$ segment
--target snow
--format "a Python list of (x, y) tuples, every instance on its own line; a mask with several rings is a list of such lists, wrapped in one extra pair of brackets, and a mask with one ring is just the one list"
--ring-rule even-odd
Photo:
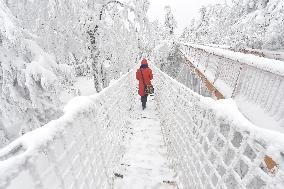
[(268, 71), (275, 74), (282, 76), (284, 76), (284, 62), (282, 61), (271, 59), (260, 57), (254, 55), (246, 54), (238, 52), (234, 52), (229, 50), (217, 48), (210, 47), (201, 45), (191, 44), (187, 44), (183, 43), (183, 44), (191, 46), (191, 47), (201, 49), (209, 53), (210, 53), (223, 57), (244, 63), (257, 68)]
[[(129, 72), (119, 80), (115, 80), (130, 69), (139, 55), (148, 56), (153, 53), (160, 66), (173, 74), (181, 62), (173, 51), (178, 51), (176, 44), (166, 40), (175, 37), (167, 35), (167, 31), (157, 22), (149, 23), (147, 17), (148, 1), (135, 1), (119, 8), (115, 5), (108, 7), (100, 23), (97, 15), (102, 7), (95, 2), (75, 0), (56, 3), (52, 1), (6, 1), (0, 0), (0, 34), (1, 38), (0, 55), (0, 145), (5, 145), (22, 134), (22, 136), (0, 151), (0, 188), (106, 188), (111, 186), (114, 178), (115, 188), (178, 188), (182, 186), (186, 188), (230, 188), (226, 182), (239, 178), (237, 174), (247, 168), (249, 177), (237, 180), (236, 187), (242, 184), (243, 188), (251, 186), (251, 178), (259, 178), (270, 187), (273, 181), (280, 187), (284, 185), (283, 172), (284, 162), (283, 117), (284, 63), (280, 61), (229, 51), (222, 45), (205, 46), (193, 44), (190, 46), (215, 55), (209, 59), (201, 53), (199, 67), (226, 97), (231, 97), (236, 79), (235, 75), (241, 76), (243, 83), (249, 86), (241, 88), (249, 95), (243, 97), (237, 95), (235, 101), (231, 99), (216, 101), (198, 95), (155, 68), (155, 97), (149, 97), (148, 108), (143, 112), (136, 91), (134, 71)], [(275, 5), (275, 10), (271, 10), (271, 17), (264, 13), (268, 11), (248, 10), (257, 8), (256, 0), (248, 0), (249, 6), (240, 9), (253, 12), (245, 18), (233, 21), (238, 13), (242, 17), (243, 12), (236, 11), (235, 14), (226, 14), (226, 10), (218, 6), (211, 8), (212, 13), (205, 13), (206, 9), (201, 10), (207, 20), (206, 15), (212, 15), (213, 19), (208, 19), (209, 30), (199, 30), (194, 38), (209, 39), (206, 35), (215, 35), (214, 40), (206, 43), (216, 43), (228, 40), (236, 46), (249, 42), (246, 46), (281, 50), (283, 38), (283, 0), (271, 0), (269, 9)], [(260, 168), (265, 155), (270, 155), (277, 164), (279, 170), (273, 177)], [(176, 24), (170, 10), (166, 16), (166, 24), (171, 34)], [(231, 24), (238, 33), (235, 40), (228, 39), (234, 32), (218, 32)], [(246, 71), (246, 75), (238, 75), (240, 68), (235, 68), (234, 64), (243, 65), (247, 68), (259, 68), (252, 71)], [(219, 159), (226, 172), (224, 177), (218, 173), (215, 157)], [(223, 140), (225, 148), (219, 150), (215, 144), (218, 139)], [(228, 151), (235, 158), (231, 165), (227, 164)], [(222, 27), (214, 28), (215, 22), (223, 23), (226, 18), (228, 22)], [(81, 76), (94, 74), (96, 79), (85, 77), (74, 78), (76, 74)], [(223, 73), (218, 73), (218, 65), (224, 65)], [(251, 101), (255, 97), (254, 102), (259, 102), (267, 112)], [(187, 184), (181, 184), (181, 172)], [(225, 57), (223, 62), (218, 62), (218, 56)], [(284, 53), (272, 54), (273, 56), (282, 57)], [(201, 92), (200, 82), (194, 82)], [(223, 127), (227, 127), (227, 135), (223, 134)], [(254, 160), (249, 159), (251, 154), (255, 154)], [(224, 10), (224, 14), (219, 14), (217, 10)], [(229, 15), (219, 19), (217, 15)], [(101, 93), (96, 93), (101, 88), (105, 88)], [(96, 41), (95, 50), (91, 45)], [(131, 9), (131, 18), (127, 17)], [(178, 77), (182, 77), (182, 68)], [(270, 27), (262, 27), (265, 23)], [(206, 61), (212, 63), (209, 67)], [(250, 154), (245, 154), (248, 148)], [(202, 27), (203, 21), (198, 25)]]
[(94, 85), (94, 81), (92, 77), (77, 77), (77, 80), (74, 85), (76, 89), (77, 89), (81, 92), (78, 93), (82, 96), (87, 96), (95, 94), (96, 92)]
[(215, 48), (229, 49), (230, 49), (230, 46), (226, 45), (222, 45), (212, 44), (204, 44), (205, 46), (209, 46)]
[(235, 100), (237, 103), (239, 110), (253, 123), (257, 126), (270, 130), (273, 130), (279, 132), (284, 133), (284, 126), (280, 124), (282, 123), (276, 121), (273, 116), (272, 116), (267, 113), (258, 105), (254, 103), (248, 101), (246, 98), (241, 96), (237, 96), (235, 99)]
[[(283, 75), (280, 74), (281, 69), (277, 70), (278, 75), (275, 70), (284, 66), (284, 62), (273, 60), (267, 59), (251, 55), (214, 48), (197, 45), (185, 45), (182, 51), (188, 59), (192, 61), (194, 64), (223, 95), (226, 98), (235, 98), (240, 110), (252, 123), (259, 127), (283, 132), (283, 101), (284, 90), (283, 79)], [(246, 57), (255, 57), (254, 64), (249, 64), (245, 61)], [(258, 60), (266, 60), (268, 63), (263, 71), (263, 62), (259, 62)], [(210, 53), (210, 58), (204, 60), (203, 57), (207, 57)], [(230, 52), (230, 57), (225, 53)], [(274, 70), (275, 73), (270, 72)]]
[(0, 148), (1, 148), (6, 145), (9, 144), (9, 140), (6, 138), (6, 134), (4, 130), (0, 127)]
[[(161, 116), (162, 125), (166, 140), (168, 142), (169, 150), (174, 159), (178, 159), (174, 163), (176, 169), (181, 171), (181, 181), (184, 186), (192, 186), (192, 188), (202, 188), (214, 178), (214, 174), (205, 178), (206, 182), (200, 184), (200, 179), (204, 178), (202, 174), (196, 174), (191, 172), (192, 169), (203, 170), (209, 168), (208, 172), (219, 172), (218, 167), (222, 165), (223, 173), (216, 182), (223, 183), (220, 179), (231, 175), (231, 167), (235, 167), (234, 170), (239, 167), (239, 173), (243, 172), (247, 169), (251, 170), (247, 174), (247, 179), (228, 179), (225, 184), (230, 189), (232, 185), (227, 182), (232, 182), (238, 188), (244, 188), (248, 184), (253, 187), (257, 187), (256, 182), (252, 181), (257, 178), (261, 178), (260, 181), (273, 187), (270, 188), (281, 188), (283, 185), (283, 168), (284, 164), (283, 160), (284, 138), (282, 133), (268, 129), (260, 128), (253, 124), (241, 114), (235, 101), (231, 99), (220, 100), (216, 101), (210, 98), (205, 98), (192, 92), (191, 90), (180, 84), (165, 74), (161, 75), (155, 83), (163, 83), (163, 85), (156, 90), (158, 94), (159, 109)], [(278, 165), (276, 169), (276, 173), (269, 177), (258, 177), (263, 171), (267, 172), (265, 165), (263, 169), (259, 166), (260, 160), (262, 163), (265, 155), (271, 157)], [(244, 166), (237, 163), (240, 159), (245, 160)], [(221, 149), (216, 147), (220, 139), (222, 142)], [(179, 94), (167, 94), (167, 91), (175, 91)], [(247, 161), (248, 157), (254, 159), (253, 161)], [(223, 167), (224, 162), (230, 166)], [(154, 74), (161, 72), (156, 69)], [(257, 155), (254, 157), (249, 157), (252, 155)], [(212, 163), (206, 163), (207, 161)]]
[[(265, 189), (267, 185), (273, 188), (281, 188), (284, 184), (284, 174), (283, 170), (284, 164), (283, 158), (284, 140), (284, 134), (268, 129), (261, 128), (251, 123), (248, 119), (243, 116), (234, 100), (229, 99), (214, 101), (213, 99), (200, 96), (168, 76), (155, 69), (155, 75), (159, 74), (159, 78), (156, 78), (155, 84), (162, 83), (162, 86), (158, 87), (156, 91), (158, 105), (165, 139), (167, 143), (170, 156), (174, 161), (173, 165), (178, 172), (181, 184), (187, 188), (205, 188), (213, 183), (218, 186), (225, 185), (231, 189), (233, 184), (238, 188), (245, 188), (249, 185), (252, 188), (259, 188), (258, 181)], [(271, 157), (276, 163), (278, 167), (274, 167), (274, 172), (267, 169), (265, 164), (261, 167), (265, 155)], [(192, 170), (204, 170), (210, 175), (204, 177), (203, 171), (192, 172)], [(245, 172), (246, 179), (238, 177)], [(232, 166), (235, 173), (240, 174), (232, 176)], [(173, 93), (168, 93), (168, 91), (176, 91)], [(220, 174), (220, 166), (223, 170)], [(220, 178), (227, 178), (225, 181)], [(200, 183), (200, 179), (205, 181)], [(262, 175), (266, 172), (266, 176)]]
[[(262, 55), (266, 58), (272, 59), (279, 60), (283, 62), (284, 60), (284, 54), (283, 50), (277, 51), (278, 50), (274, 51), (268, 50), (262, 49), (264, 50), (259, 49), (245, 48), (246, 49), (241, 49), (247, 51), (246, 54), (254, 54), (254, 55), (262, 57)], [(229, 50), (237, 51), (237, 49), (233, 49), (232, 47), (225, 45), (206, 44), (205, 44), (205, 46), (209, 46), (211, 47), (224, 49)]]
[(263, 53), (266, 58), (279, 60), (284, 62), (284, 51), (275, 51), (263, 50), (251, 49), (247, 49), (253, 52), (262, 53)]
[(117, 174), (123, 176), (123, 178), (117, 176), (114, 182), (114, 189), (148, 189), (152, 188), (161, 189), (178, 189), (176, 178), (175, 179), (176, 174), (170, 166), (170, 164), (167, 159), (167, 150), (163, 140), (163, 136), (161, 130), (160, 121), (157, 113), (156, 104), (153, 97), (149, 97), (147, 104), (147, 108), (143, 111), (141, 107), (140, 100), (137, 98), (134, 111), (130, 113), (131, 117), (130, 121), (131, 123), (128, 134), (129, 138), (125, 142), (126, 152), (119, 166)]
[(86, 96), (93, 95), (97, 93), (94, 86), (94, 82), (92, 78), (93, 77), (79, 76), (81, 77), (76, 77), (75, 81), (71, 89), (62, 91), (62, 92), (60, 95), (60, 99), (63, 104), (67, 104), (71, 99), (77, 96)]
[[(143, 42), (148, 43), (150, 34), (143, 33), (140, 28), (148, 29), (150, 24), (146, 20), (146, 10), (143, 2), (133, 1), (130, 5), (117, 7), (115, 1), (107, 10), (108, 14), (104, 14), (101, 23), (97, 23), (102, 6), (106, 2), (102, 0), (92, 2), (76, 0), (57, 3), (53, 1), (38, 1), (30, 0), (8, 1), (0, 0), (0, 34), (1, 38), (0, 53), (0, 81), (1, 111), (0, 116), (5, 132), (1, 132), (10, 142), (23, 134), (42, 126), (51, 120), (58, 118), (62, 114), (61, 107), (75, 96), (80, 95), (84, 96), (96, 93), (91, 83), (96, 83), (97, 91), (100, 91), (100, 85), (104, 88), (108, 86), (110, 80), (119, 78), (121, 73), (126, 73), (136, 60), (140, 46), (137, 42), (138, 36), (143, 37)], [(80, 78), (74, 86), (75, 76), (90, 76), (97, 73), (96, 81), (87, 80)], [(99, 36), (95, 40), (100, 42), (96, 45), (98, 56), (94, 56), (90, 41)], [(100, 28), (92, 38), (86, 31), (92, 31), (97, 24)], [(129, 20), (124, 13), (130, 11), (135, 19)], [(97, 66), (92, 66), (92, 62), (97, 62)], [(110, 16), (110, 20), (104, 19)], [(128, 26), (123, 25), (127, 22)]]
[[(224, 119), (229, 120), (233, 126), (233, 127), (237, 127), (238, 131), (242, 130), (246, 132), (251, 133), (255, 140), (262, 142), (265, 147), (266, 151), (266, 155), (270, 156), (278, 163), (280, 167), (284, 167), (283, 155), (284, 143), (284, 134), (278, 131), (283, 131), (283, 129), (277, 126), (273, 125), (274, 121), (270, 123), (266, 121), (260, 124), (269, 123), (264, 128), (259, 127), (246, 118), (239, 110), (240, 106), (238, 106), (235, 100), (231, 99), (220, 100), (212, 103), (211, 99), (203, 99), (203, 101), (208, 107), (210, 106), (215, 110), (216, 114)], [(264, 116), (264, 120), (267, 116), (262, 111), (253, 105), (253, 107), (248, 107), (252, 105), (251, 104), (243, 101), (242, 104), (243, 106), (240, 108), (247, 108), (250, 110), (245, 110), (251, 113), (252, 116), (253, 111), (258, 111), (255, 113), (259, 113)], [(258, 122), (262, 121), (262, 118), (259, 118)]]
[(1, 0), (0, 5), (0, 23), (2, 27), (0, 27), (1, 34), (5, 34), (5, 37), (15, 40), (15, 36), (14, 30), (15, 32), (16, 28), (13, 22), (15, 18), (13, 17), (11, 12), (6, 5), (3, 0)]
[[(266, 184), (273, 182), (274, 186), (283, 186), (283, 160), (284, 138), (282, 133), (260, 128), (254, 125), (240, 113), (235, 101), (231, 99), (216, 101), (210, 98), (205, 98), (197, 94), (153, 66), (155, 91), (155, 97), (149, 97), (147, 109), (143, 111), (141, 107), (140, 100), (136, 92), (135, 69), (118, 80), (98, 94), (91, 96), (82, 96), (72, 99), (65, 108), (63, 116), (57, 120), (52, 121), (43, 127), (26, 134), (10, 144), (0, 152), (0, 187), (4, 186), (9, 182), (17, 189), (17, 183), (25, 183), (26, 187), (41, 183), (47, 188), (51, 186), (50, 180), (54, 178), (53, 188), (62, 188), (62, 183), (69, 184), (76, 183), (79, 189), (89, 183), (87, 180), (91, 179), (97, 189), (112, 185), (113, 178), (115, 189), (140, 188), (166, 188), (171, 189), (181, 187), (188, 188), (196, 186), (202, 187), (207, 183), (211, 184), (216, 176), (208, 174), (205, 184), (199, 182), (203, 172), (190, 170), (211, 169), (217, 174), (217, 166), (228, 158), (227, 151), (231, 149), (235, 159), (232, 166), (225, 166), (225, 173), (227, 178), (232, 172), (232, 167), (237, 167), (240, 158), (244, 161), (243, 167), (238, 168), (242, 171), (245, 166), (251, 170), (243, 181), (239, 179), (234, 183), (244, 186), (250, 183), (251, 179), (257, 178), (261, 174), (262, 181)], [(259, 166), (265, 154), (272, 157), (279, 166), (275, 176), (268, 175)], [(219, 137), (224, 143), (222, 150), (216, 148), (216, 141)], [(251, 153), (256, 155), (254, 161), (248, 160), (247, 149)], [(226, 137), (222, 131), (221, 127), (225, 127), (229, 130)], [(217, 179), (220, 184), (227, 184), (221, 179)], [(216, 162), (212, 155), (222, 159)], [(74, 176), (74, 171), (78, 170), (79, 177)], [(22, 181), (25, 177), (27, 183)], [(86, 176), (89, 172), (93, 174)]]
[[(232, 97), (233, 89), (222, 80), (216, 80), (214, 84), (214, 86), (215, 86), (217, 90), (221, 91), (223, 96), (226, 98), (230, 98)], [(211, 81), (213, 80), (208, 80)]]
[[(214, 70), (210, 67), (215, 65), (212, 64), (217, 60), (213, 59), (215, 60), (210, 60), (214, 62), (210, 62), (211, 64), (206, 68), (201, 62), (195, 61), (192, 62), (196, 68), (205, 75), (206, 79), (211, 83), (212, 83), (217, 90), (222, 93), (222, 95), (226, 98), (232, 98), (233, 88), (226, 83), (226, 82), (219, 78), (216, 79), (216, 70)], [(183, 50), (180, 51), (186, 56), (188, 60), (192, 60), (192, 58), (187, 55)], [(205, 62), (205, 64), (208, 64), (208, 62)]]
[(223, 4), (218, 4), (202, 7), (199, 17), (194, 18), (182, 34), (182, 38), (184, 41), (198, 44), (209, 44), (211, 43), (231, 46), (235, 49), (245, 49), (248, 47), (256, 49), (263, 49), (278, 50), (283, 49), (283, 4), (284, 6), (283, 0), (247, 0), (243, 1), (239, 0), (235, 1), (230, 0)]
[[(17, 183), (21, 183), (27, 187), (34, 185), (34, 176), (37, 174), (37, 183), (41, 181), (47, 189), (49, 186), (47, 181), (55, 175), (55, 179), (53, 184), (54, 188), (62, 188), (62, 185), (58, 182), (59, 176), (66, 178), (60, 174), (70, 173), (70, 169), (65, 167), (66, 158), (71, 158), (77, 164), (73, 165), (67, 164), (70, 166), (74, 166), (73, 169), (78, 168), (78, 157), (84, 159), (88, 157), (77, 155), (83, 152), (82, 146), (90, 148), (96, 151), (91, 158), (102, 161), (104, 161), (100, 158), (117, 158), (121, 152), (119, 144), (123, 133), (121, 133), (121, 127), (124, 127), (124, 116), (129, 108), (130, 104), (127, 98), (123, 100), (117, 98), (117, 94), (113, 91), (119, 92), (120, 95), (125, 96), (131, 93), (132, 89), (126, 81), (122, 86), (120, 80), (125, 80), (131, 77), (131, 81), (134, 81), (130, 72), (112, 84), (112, 86), (105, 89), (100, 93), (92, 96), (81, 96), (73, 99), (64, 107), (64, 115), (58, 119), (51, 121), (43, 127), (34, 130), (20, 137), (4, 148), (0, 150), (0, 188), (8, 185), (12, 188), (18, 189)], [(95, 165), (93, 180), (97, 181), (96, 179), (103, 176), (106, 183), (108, 178), (104, 177), (106, 171), (112, 170), (112, 166), (100, 163), (99, 165)], [(94, 112), (98, 109), (103, 109), (112, 106), (107, 115), (105, 112), (96, 112), (98, 116), (94, 118)], [(66, 173), (58, 172), (54, 175), (53, 167), (60, 167), (60, 169), (66, 169)], [(82, 133), (94, 137), (94, 141), (90, 141), (83, 137)], [(105, 184), (102, 180), (97, 185), (99, 189)], [(110, 117), (115, 118), (111, 128), (109, 128), (111, 122)], [(84, 186), (85, 181), (75, 182)], [(104, 157), (100, 156), (102, 152), (98, 153), (101, 149), (105, 155)], [(52, 163), (48, 160), (55, 158), (56, 161)], [(104, 135), (107, 130), (110, 135), (108, 136)], [(42, 172), (49, 174), (43, 177)], [(26, 178), (33, 178), (30, 180), (23, 180)], [(92, 142), (88, 146), (86, 142)], [(45, 169), (44, 163), (48, 164)], [(93, 164), (88, 166), (93, 168)], [(98, 170), (102, 172), (94, 173)], [(117, 117), (118, 112), (121, 114)], [(102, 144), (104, 147), (100, 149)]]

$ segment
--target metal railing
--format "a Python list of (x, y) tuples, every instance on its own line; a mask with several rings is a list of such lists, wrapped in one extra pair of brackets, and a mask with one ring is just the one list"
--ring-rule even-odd
[(269, 115), (273, 117), (282, 125), (284, 125), (284, 62), (243, 54), (204, 46), (189, 44), (178, 44), (181, 51), (192, 64), (201, 71), (204, 75), (225, 98), (241, 98), (258, 105)]
[(125, 131), (127, 125), (128, 111), (131, 109), (133, 96), (135, 90), (133, 70), (115, 84), (94, 96), (77, 98), (67, 105), (65, 114), (57, 120), (53, 121), (42, 127), (26, 134), (10, 144), (0, 152), (0, 189), (8, 188), (11, 189), (78, 189), (111, 188), (113, 180), (115, 166), (117, 165), (124, 152), (123, 144)]
[[(260, 129), (251, 124), (240, 114), (231, 100), (218, 101), (200, 96), (154, 67), (155, 100), (157, 101), (163, 135), (168, 149), (168, 154), (173, 166), (178, 174), (183, 188), (222, 188), (226, 189), (239, 188), (278, 188), (284, 186), (284, 135)], [(0, 189), (34, 189), (107, 188), (112, 188), (114, 172), (115, 168), (125, 151), (123, 146), (125, 133), (127, 129), (129, 113), (135, 104), (136, 86), (134, 70), (123, 77), (117, 82), (97, 95), (88, 97), (80, 97), (72, 101), (66, 108), (64, 116), (42, 127), (24, 135), (0, 151)]]
[(159, 86), (156, 92), (156, 98), (160, 115), (163, 134), (166, 143), (168, 147), (168, 153), (177, 173), (179, 173), (181, 184), (184, 188), (190, 189), (201, 188), (214, 188), (233, 189), (249, 188), (251, 189), (266, 188), (281, 189), (284, 185), (284, 145), (283, 134), (261, 129), (253, 125), (241, 115), (233, 101), (229, 99), (221, 101), (214, 101), (213, 99), (203, 97), (192, 91), (183, 85), (156, 69), (159, 74), (159, 76), (155, 82)]

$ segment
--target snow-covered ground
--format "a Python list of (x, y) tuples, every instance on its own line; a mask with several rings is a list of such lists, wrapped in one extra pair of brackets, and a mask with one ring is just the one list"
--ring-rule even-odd
[(129, 136), (125, 143), (126, 153), (123, 158), (116, 174), (116, 178), (114, 184), (114, 189), (174, 189), (178, 188), (175, 176), (177, 176), (167, 160), (167, 151), (161, 131), (160, 123), (156, 108), (156, 104), (152, 96), (148, 101), (146, 110), (143, 111), (138, 98), (135, 110), (131, 113), (131, 126)]

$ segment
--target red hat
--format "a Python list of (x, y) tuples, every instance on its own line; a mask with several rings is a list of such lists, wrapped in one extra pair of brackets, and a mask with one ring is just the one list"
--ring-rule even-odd
[(141, 65), (148, 64), (147, 60), (144, 58), (143, 59), (141, 62)]

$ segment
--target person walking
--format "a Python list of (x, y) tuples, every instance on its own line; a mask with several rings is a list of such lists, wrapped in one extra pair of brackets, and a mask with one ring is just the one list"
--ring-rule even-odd
[(143, 111), (146, 107), (147, 100), (148, 94), (145, 93), (145, 90), (146, 86), (152, 86), (151, 81), (153, 78), (152, 70), (149, 68), (147, 60), (144, 57), (142, 61), (141, 60), (141, 65), (139, 69), (137, 69), (136, 74), (136, 78), (139, 82), (139, 88), (138, 93), (141, 97), (142, 107)]

